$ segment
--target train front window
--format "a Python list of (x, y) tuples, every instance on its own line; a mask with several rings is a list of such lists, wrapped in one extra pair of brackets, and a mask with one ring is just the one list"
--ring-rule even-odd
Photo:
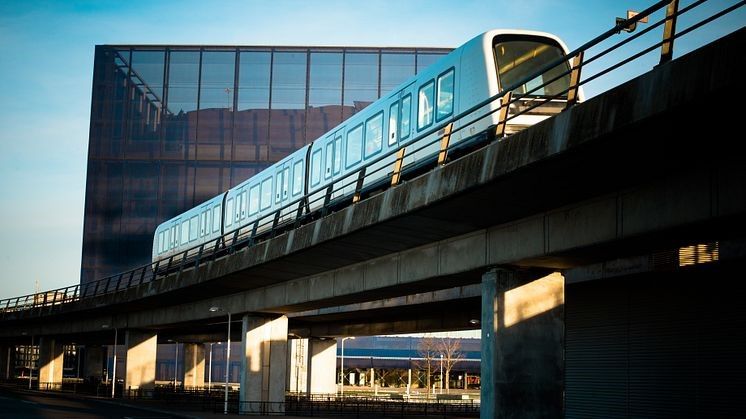
[[(501, 90), (512, 87), (515, 94), (531, 96), (553, 96), (566, 97), (570, 79), (569, 72), (569, 66), (567, 60), (536, 77), (529, 80), (525, 79), (536, 73), (549, 64), (565, 56), (563, 50), (557, 45), (548, 40), (538, 40), (532, 37), (516, 36), (497, 38), (494, 48)], [(568, 72), (567, 74), (560, 76), (563, 72)]]

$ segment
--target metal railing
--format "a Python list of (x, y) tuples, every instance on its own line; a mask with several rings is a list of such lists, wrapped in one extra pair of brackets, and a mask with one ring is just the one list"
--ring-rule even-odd
[[(450, 136), (494, 114), (498, 113), (498, 123), (479, 135), (482, 146), (490, 141), (502, 139), (506, 134), (506, 127), (510, 121), (554, 100), (565, 101), (567, 107), (573, 106), (577, 100), (579, 88), (657, 49), (661, 49), (659, 66), (671, 60), (675, 40), (744, 6), (746, 0), (738, 1), (676, 32), (676, 19), (709, 1), (698, 0), (680, 9), (678, 0), (660, 0), (632, 18), (620, 21), (602, 34), (482, 102), (437, 124), (431, 129), (410, 140), (405, 146), (383, 154), (349, 177), (346, 183), (335, 182), (328, 186), (316, 189), (264, 217), (227, 233), (221, 237), (165, 259), (95, 281), (28, 295), (0, 300), (0, 320), (53, 314), (78, 301), (109, 295), (159, 279), (171, 274), (198, 267), (266, 239), (324, 216), (344, 204), (355, 203), (367, 194), (390, 185), (395, 186), (404, 179), (422, 172), (423, 168), (402, 167), (401, 162), (405, 155), (426, 151), (440, 143), (439, 150), (427, 159), (431, 167), (446, 163), (449, 156), (463, 152), (464, 142), (450, 144)], [(591, 75), (581, 78), (581, 69), (661, 26), (665, 26), (661, 40), (617, 61)], [(662, 9), (666, 9), (665, 16), (633, 34), (589, 57), (588, 53), (594, 48)], [(514, 93), (515, 89), (568, 61), (572, 59), (572, 65), (565, 71), (526, 92)], [(568, 88), (551, 96), (536, 97), (531, 95), (569, 74), (571, 82)], [(494, 103), (496, 108), (477, 118), (468, 119), (472, 113)], [(355, 193), (345, 195), (341, 192), (351, 188)], [(394, 162), (394, 167), (382, 164), (387, 161)], [(457, 128), (453, 128), (455, 122), (461, 125)], [(524, 107), (515, 112), (519, 104)], [(418, 147), (409, 150), (413, 144)]]

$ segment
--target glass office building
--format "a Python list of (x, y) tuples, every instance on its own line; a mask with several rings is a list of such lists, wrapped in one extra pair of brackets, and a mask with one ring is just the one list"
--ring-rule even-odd
[(86, 282), (146, 264), (151, 259), (152, 235), (158, 224), (245, 180), (291, 152), (319, 137), (449, 51), (444, 49), (289, 47), (121, 46), (96, 46), (95, 55), (86, 193), (81, 282)]

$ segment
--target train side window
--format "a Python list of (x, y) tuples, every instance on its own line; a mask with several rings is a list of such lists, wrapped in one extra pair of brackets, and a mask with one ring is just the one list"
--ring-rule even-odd
[(212, 214), (213, 228), (213, 232), (218, 232), (220, 229), (220, 205), (217, 205), (213, 207)]
[(272, 188), (272, 177), (269, 177), (262, 182), (261, 187), (261, 195), (260, 206), (261, 210), (265, 210), (271, 206)]
[(240, 193), (236, 196), (234, 216), (234, 221), (238, 222), (240, 215), (240, 209), (242, 205), (242, 199), (243, 197), (241, 193)]
[(200, 237), (204, 236), (205, 235), (206, 219), (206, 215), (204, 212), (200, 214), (200, 228), (199, 226), (200, 233)]
[(434, 85), (432, 80), (419, 88), (418, 101), (418, 130), (421, 130), (431, 125), (433, 121), (433, 107)]
[(248, 191), (244, 190), (242, 194), (241, 215), (241, 219), (245, 218), (246, 217), (248, 202)]
[(160, 254), (164, 252), (163, 247), (164, 242), (165, 244), (164, 237), (164, 233), (162, 230), (158, 235), (158, 242), (157, 246), (158, 250), (158, 254)]
[(438, 77), (437, 82), (436, 120), (439, 121), (453, 113), (454, 81), (454, 75), (455, 73), (453, 68)]
[(282, 200), (286, 199), (288, 196), (289, 189), (290, 175), (290, 171), (288, 166), (286, 166), (283, 170), (283, 185), (282, 189), (283, 193)]
[(198, 216), (196, 215), (190, 219), (190, 241), (195, 241), (198, 237)]
[(186, 220), (182, 222), (181, 227), (181, 243), (184, 244), (188, 243), (189, 239), (189, 231), (188, 224), (189, 222), (190, 221)]
[(226, 203), (226, 212), (225, 222), (226, 226), (228, 226), (232, 225), (233, 221), (233, 206), (234, 202), (233, 198), (229, 198)]
[(301, 193), (303, 185), (303, 160), (294, 163), (293, 175), (294, 179), (293, 180), (293, 195), (297, 195), (297, 194)]
[(175, 225), (171, 227), (171, 229), (170, 233), (172, 245), (171, 247), (174, 248), (178, 246), (177, 226), (178, 225)]
[(411, 94), (407, 94), (407, 95), (403, 97), (401, 103), (400, 124), (399, 135), (401, 141), (408, 138), (410, 134), (410, 130), (411, 100)]
[(334, 174), (338, 174), (341, 168), (342, 148), (342, 136), (338, 133), (334, 141), (334, 157), (333, 168)]
[(334, 151), (334, 145), (333, 141), (329, 141), (325, 147), (325, 156), (324, 175), (325, 179), (331, 178), (332, 173), (332, 167)]
[(259, 191), (260, 187), (259, 184), (255, 184), (250, 188), (249, 193), (249, 216), (256, 214), (259, 209)]
[(207, 209), (206, 209), (204, 213), (205, 215), (205, 235), (209, 235), (211, 232), (210, 216), (211, 212), (209, 208)]
[(388, 143), (390, 145), (396, 144), (397, 140), (397, 134), (399, 111), (399, 101), (395, 101), (390, 107), (389, 118)]
[(365, 157), (367, 158), (381, 151), (382, 147), (383, 129), (383, 112), (379, 112), (379, 113), (370, 118), (366, 121), (365, 134)]
[(319, 184), (321, 179), (321, 149), (314, 151), (311, 160), (311, 186), (315, 186)]
[(166, 231), (167, 238), (166, 236), (166, 245), (168, 250), (170, 250), (173, 246), (173, 241), (170, 228), (169, 230), (168, 228)]
[(362, 157), (363, 124), (360, 124), (347, 133), (346, 146), (346, 168), (349, 168), (360, 162)]

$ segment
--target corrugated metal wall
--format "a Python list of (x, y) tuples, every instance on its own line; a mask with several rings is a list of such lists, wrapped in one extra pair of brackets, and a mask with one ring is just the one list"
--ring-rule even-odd
[(746, 295), (737, 291), (746, 276), (735, 267), (727, 268), (714, 264), (670, 272), (657, 272), (633, 277), (573, 284), (566, 286), (566, 418), (744, 417), (746, 411)]

